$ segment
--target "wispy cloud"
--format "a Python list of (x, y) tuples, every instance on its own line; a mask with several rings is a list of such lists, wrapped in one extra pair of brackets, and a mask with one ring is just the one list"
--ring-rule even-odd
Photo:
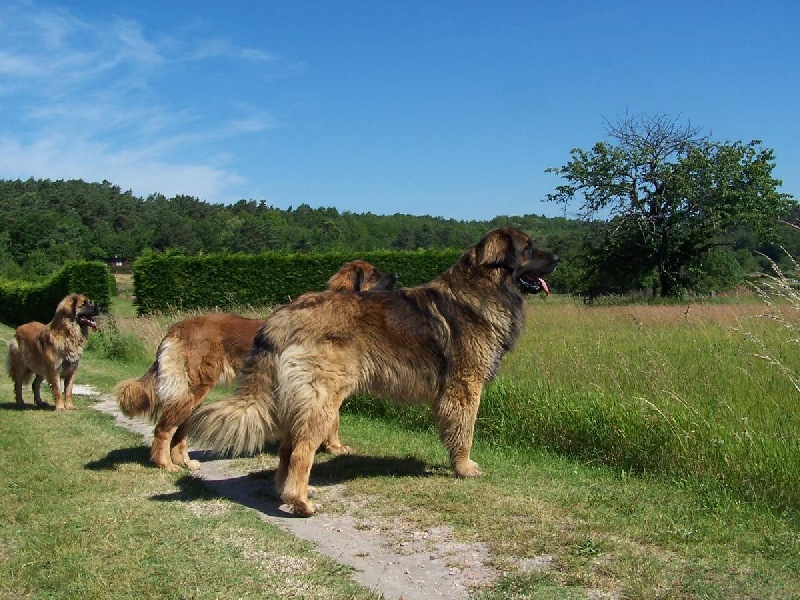
[(214, 107), (214, 115), (192, 103), (191, 97), (166, 97), (158, 91), (158, 83), (183, 65), (213, 60), (251, 64), (275, 64), (279, 58), (261, 48), (240, 47), (225, 40), (198, 35), (198, 41), (178, 32), (170, 37), (151, 35), (141, 22), (116, 17), (100, 20), (35, 2), (13, 1), (0, 5), (0, 109), (4, 114), (0, 127), (0, 177), (82, 178), (88, 180), (109, 180), (142, 196), (156, 191), (169, 195), (186, 192), (215, 202), (225, 199), (230, 189), (244, 182), (230, 167), (234, 155), (229, 147), (237, 138), (262, 133), (276, 126), (273, 118), (264, 110), (224, 95)]

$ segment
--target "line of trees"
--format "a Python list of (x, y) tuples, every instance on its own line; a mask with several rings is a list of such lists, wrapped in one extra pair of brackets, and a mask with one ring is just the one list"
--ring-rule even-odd
[(565, 218), (549, 218), (532, 215), (496, 218), (490, 221), (461, 221), (428, 216), (356, 214), (331, 208), (313, 208), (306, 204), (284, 210), (273, 207), (263, 201), (243, 200), (230, 205), (212, 204), (184, 195), (167, 198), (158, 194), (142, 199), (107, 181), (101, 183), (67, 180), (0, 180), (0, 201), (3, 217), (0, 221), (0, 277), (17, 278), (46, 275), (72, 259), (105, 260), (114, 256), (132, 260), (148, 248), (159, 251), (174, 250), (187, 254), (230, 252), (256, 253), (264, 251), (299, 252), (363, 251), (384, 249), (413, 250), (421, 248), (465, 248), (474, 243), (489, 229), (509, 225), (529, 231), (541, 246), (566, 248), (580, 224)]
[(687, 289), (702, 292), (727, 289), (741, 282), (744, 275), (770, 269), (763, 254), (782, 265), (788, 256), (800, 256), (800, 233), (782, 222), (800, 222), (800, 210), (794, 198), (778, 191), (781, 182), (771, 176), (775, 161), (772, 151), (755, 142), (713, 142), (692, 127), (660, 115), (629, 117), (608, 125), (608, 138), (587, 150), (573, 149), (566, 165), (547, 169), (564, 180), (547, 199), (567, 205), (578, 202), (581, 219), (551, 218), (529, 214), (496, 217), (490, 221), (463, 221), (426, 216), (358, 214), (304, 205), (283, 210), (255, 200), (241, 200), (231, 205), (211, 204), (185, 194), (169, 198), (156, 194), (143, 199), (107, 181), (96, 183), (73, 180), (0, 180), (0, 276), (14, 280), (48, 275), (69, 260), (134, 259), (146, 249), (173, 250), (188, 254), (227, 252), (257, 253), (263, 251), (298, 252), (361, 251), (384, 249), (466, 248), (492, 228), (509, 225), (527, 231), (539, 245), (557, 252), (564, 258), (551, 283), (562, 292), (652, 290), (656, 295), (677, 296)]

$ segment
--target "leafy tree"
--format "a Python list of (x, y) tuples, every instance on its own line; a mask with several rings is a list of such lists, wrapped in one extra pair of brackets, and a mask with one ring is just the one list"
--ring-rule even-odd
[(657, 277), (657, 290), (661, 296), (680, 296), (684, 287), (691, 283), (688, 266), (700, 262), (700, 258), (712, 248), (732, 244), (731, 232), (742, 225), (750, 226), (764, 238), (773, 235), (779, 218), (795, 203), (791, 196), (777, 192), (782, 182), (772, 177), (774, 155), (772, 149), (761, 148), (761, 142), (712, 142), (691, 125), (682, 126), (662, 115), (650, 116), (627, 116), (615, 124), (607, 123), (610, 142), (597, 142), (589, 152), (578, 148), (571, 150), (571, 159), (565, 166), (546, 169), (567, 181), (546, 199), (567, 204), (579, 197), (581, 218), (610, 217), (605, 241), (595, 252), (595, 276), (602, 270), (621, 271), (644, 282), (653, 272)]

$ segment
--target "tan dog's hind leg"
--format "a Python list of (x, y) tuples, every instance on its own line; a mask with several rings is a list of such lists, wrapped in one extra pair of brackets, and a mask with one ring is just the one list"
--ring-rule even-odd
[(294, 414), (295, 422), (283, 423), (285, 432), (279, 451), (279, 464), (276, 474), (276, 487), (282, 501), (290, 506), (293, 513), (302, 516), (311, 516), (318, 510), (318, 506), (309, 501), (309, 493), (314, 491), (308, 486), (315, 453), (323, 441), (327, 439), (335, 432), (334, 425), (338, 423), (338, 410), (342, 402), (349, 394), (350, 389), (342, 388), (335, 392), (330, 391), (329, 386), (335, 385), (340, 386), (342, 382), (334, 378), (327, 381), (327, 387), (323, 378), (306, 375), (308, 381), (313, 381), (314, 385), (301, 383), (292, 390), (293, 394), (290, 401), (302, 403), (302, 408)]
[(343, 455), (350, 454), (352, 450), (349, 446), (342, 445), (338, 435), (339, 429), (339, 415), (337, 411), (333, 425), (327, 439), (323, 444), (323, 448), (328, 452), (335, 455)]
[[(283, 490), (280, 495), (282, 501), (290, 506), (293, 513), (299, 516), (309, 517), (316, 513), (319, 507), (308, 499), (308, 483), (315, 453), (320, 441), (314, 442), (313, 440), (303, 439), (291, 444), (291, 452), (289, 456), (288, 463), (284, 469), (279, 465), (278, 472), (286, 472), (286, 478), (282, 487)], [(281, 452), (281, 463), (285, 455)], [(276, 474), (276, 486), (277, 484), (277, 473)]]

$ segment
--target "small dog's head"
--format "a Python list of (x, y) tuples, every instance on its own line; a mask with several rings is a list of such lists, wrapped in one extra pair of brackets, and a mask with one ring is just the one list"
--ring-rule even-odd
[(361, 260), (356, 260), (344, 264), (328, 281), (328, 289), (335, 291), (346, 291), (389, 290), (393, 289), (399, 278), (396, 273), (378, 271), (371, 263)]
[(71, 310), (73, 320), (78, 323), (86, 333), (90, 327), (93, 331), (97, 330), (96, 318), (100, 313), (99, 308), (87, 297), (81, 294), (74, 294), (70, 296), (72, 309)]

